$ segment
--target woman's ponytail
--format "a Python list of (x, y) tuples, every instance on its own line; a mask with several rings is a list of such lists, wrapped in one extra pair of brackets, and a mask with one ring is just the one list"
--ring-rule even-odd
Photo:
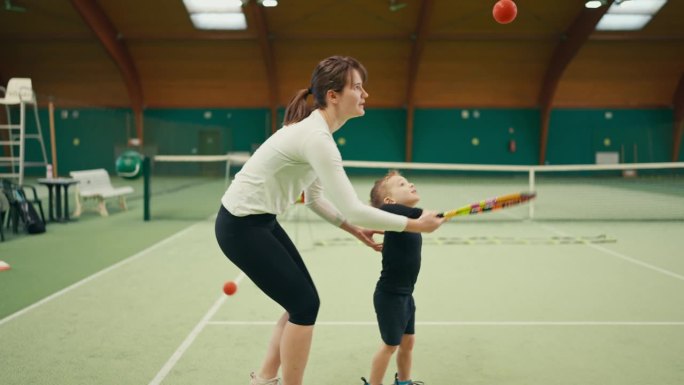
[(284, 121), (284, 125), (288, 125), (299, 122), (304, 119), (310, 115), (313, 109), (308, 105), (306, 100), (308, 95), (311, 93), (309, 89), (302, 89), (292, 98), (287, 107), (285, 111)]

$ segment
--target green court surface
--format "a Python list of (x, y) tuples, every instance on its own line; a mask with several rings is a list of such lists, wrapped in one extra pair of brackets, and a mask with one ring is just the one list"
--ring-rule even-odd
[[(450, 222), (434, 233), (424, 235), (423, 264), (416, 290), (417, 319), (413, 377), (430, 385), (467, 384), (538, 385), (560, 384), (575, 385), (674, 385), (684, 383), (684, 221), (574, 220), (533, 221), (516, 218), (525, 207)], [(13, 265), (11, 270), (0, 273), (0, 383), (4, 385), (47, 384), (248, 384), (248, 373), (259, 366), (274, 322), (282, 312), (224, 257), (215, 242), (212, 218), (224, 188), (222, 180), (169, 181), (158, 183), (152, 201), (152, 222), (142, 222), (141, 199), (131, 199), (129, 212), (113, 211), (107, 219), (90, 212), (74, 223), (49, 225), (46, 235), (15, 237), (0, 246), (0, 258)], [(380, 269), (380, 255), (348, 237), (346, 233), (315, 219), (315, 215), (299, 205), (281, 219), (283, 224), (299, 246), (320, 292), (322, 303), (304, 384), (331, 385), (360, 384), (360, 376), (368, 376), (371, 358), (380, 341), (372, 306), (372, 294)], [(473, 196), (501, 190), (453, 188), (421, 179), (422, 206), (447, 209), (446, 202), (468, 203)], [(226, 280), (239, 280), (238, 292), (229, 298), (220, 291)], [(360, 196), (366, 197), (370, 184), (367, 178), (354, 179)], [(395, 371), (393, 362), (384, 381), (388, 384)], [(540, 210), (553, 202), (540, 200)]]

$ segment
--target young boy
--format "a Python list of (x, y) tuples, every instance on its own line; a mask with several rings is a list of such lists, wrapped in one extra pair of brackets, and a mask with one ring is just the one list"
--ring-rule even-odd
[[(382, 271), (374, 293), (374, 305), (381, 335), (382, 343), (372, 359), (370, 382), (363, 377), (364, 385), (380, 385), (393, 353), (398, 350), (397, 359), (397, 371), (393, 385), (418, 385), (424, 383), (411, 380), (412, 351), (414, 343), (415, 306), (412, 294), (420, 268), (422, 239), (421, 233), (385, 231), (382, 255)], [(371, 191), (371, 205), (386, 211), (412, 218), (419, 218), (424, 210), (415, 207), (420, 198), (415, 187), (396, 171), (391, 171), (383, 178), (376, 181)]]

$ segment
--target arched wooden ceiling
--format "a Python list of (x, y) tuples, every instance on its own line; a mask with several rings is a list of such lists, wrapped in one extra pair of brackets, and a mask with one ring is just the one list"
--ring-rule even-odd
[[(21, 76), (32, 77), (39, 95), (51, 95), (62, 104), (117, 106), (132, 106), (130, 88), (120, 66), (73, 4), (95, 2), (112, 25), (139, 78), (140, 93), (145, 107), (269, 107), (285, 105), (296, 90), (308, 86), (311, 70), (320, 59), (333, 54), (353, 55), (369, 68), (369, 107), (405, 107), (410, 100), (415, 107), (539, 107), (539, 94), (553, 53), (569, 27), (583, 10), (583, 1), (517, 0), (518, 16), (512, 24), (500, 25), (492, 20), (491, 9), (495, 0), (432, 0), (429, 15), (421, 19), (422, 0), (402, 0), (407, 6), (392, 13), (388, 0), (280, 0), (279, 7), (258, 9), (253, 0), (245, 6), (249, 27), (243, 32), (206, 32), (194, 30), (181, 0), (12, 0), (13, 4), (27, 8), (24, 14), (0, 10), (0, 73), (5, 79)], [(553, 107), (637, 107), (672, 106), (675, 90), (684, 70), (684, 1), (670, 0), (643, 31), (624, 33), (593, 32), (561, 74), (553, 99)], [(414, 55), (418, 43), (420, 55)]]
[(268, 107), (275, 118), (277, 108), (286, 105), (296, 90), (308, 87), (310, 74), (318, 60), (331, 55), (351, 55), (361, 60), (370, 72), (368, 107), (400, 107), (408, 109), (406, 160), (411, 161), (413, 109), (431, 107), (492, 107), (541, 108), (540, 164), (544, 161), (550, 110), (556, 107), (610, 108), (671, 107), (676, 112), (673, 157), (677, 157), (682, 129), (681, 80), (684, 75), (684, 1), (670, 0), (643, 30), (634, 32), (595, 32), (592, 27), (606, 9), (586, 10), (582, 1), (516, 0), (519, 15), (512, 24), (502, 25), (495, 23), (490, 12), (496, 0), (397, 0), (407, 6), (392, 12), (389, 0), (281, 0), (277, 8), (263, 8), (250, 0), (243, 6), (249, 29), (237, 32), (211, 32), (195, 30), (181, 0), (11, 0), (14, 5), (26, 8), (26, 12), (0, 11), (0, 80), (16, 77), (32, 77), (39, 99), (49, 95), (61, 106), (130, 106), (136, 114), (137, 135), (142, 138), (142, 109), (152, 107)]

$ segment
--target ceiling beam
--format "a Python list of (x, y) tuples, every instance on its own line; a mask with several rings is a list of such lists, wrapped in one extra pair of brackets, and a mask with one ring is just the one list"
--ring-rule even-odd
[(249, 10), (254, 21), (257, 32), (257, 38), (261, 51), (266, 73), (266, 78), (268, 82), (269, 98), (269, 104), (271, 115), (271, 133), (275, 133), (277, 129), (277, 113), (279, 92), (278, 83), (278, 79), (273, 48), (271, 42), (264, 8), (258, 5), (256, 1), (250, 1), (246, 6)]
[(115, 27), (97, 1), (93, 0), (70, 0), (73, 6), (81, 16), (85, 22), (93, 31), (120, 71), (129, 95), (132, 110), (134, 113), (137, 135), (142, 147), (143, 139), (143, 117), (142, 113), (144, 105), (144, 97), (138, 71), (124, 41), (119, 38), (119, 34)]
[[(229, 32), (209, 31), (202, 32), (134, 33), (119, 36), (129, 42), (162, 42), (171, 41), (175, 42), (190, 41), (249, 41), (258, 39), (258, 35), (248, 31), (233, 31)], [(479, 32), (475, 33), (459, 32), (440, 32), (431, 34), (427, 41), (453, 42), (472, 41), (477, 42), (481, 41), (524, 42), (536, 41), (543, 42), (555, 42), (561, 39), (561, 35), (557, 33), (495, 33)], [(360, 41), (413, 41), (413, 35), (404, 33), (342, 33), (321, 31), (313, 35), (309, 33), (270, 33), (269, 37), (270, 41), (314, 41), (323, 40)], [(679, 42), (684, 41), (684, 34), (653, 34), (615, 33), (600, 32), (592, 34), (589, 38), (590, 41), (643, 42)], [(8, 35), (0, 37), (0, 42), (42, 43), (47, 42), (80, 42), (90, 40), (92, 35), (85, 35), (80, 32), (59, 32), (54, 34), (30, 33), (19, 36)]]
[(538, 104), (540, 107), (540, 135), (539, 164), (544, 164), (546, 159), (546, 151), (551, 110), (553, 105), (553, 101), (558, 84), (565, 70), (594, 31), (597, 24), (612, 4), (614, 0), (607, 0), (607, 4), (595, 9), (591, 9), (583, 7), (573, 22), (565, 32), (562, 39), (557, 45), (549, 62), (540, 90), (538, 98)]
[(407, 111), (406, 124), (405, 162), (412, 162), (413, 135), (415, 104), (415, 89), (417, 76), (428, 33), (430, 21), (434, 3), (433, 0), (423, 0), (420, 4), (419, 16), (415, 31), (411, 54), (409, 60), (406, 97), (406, 107)]
[(684, 129), (684, 73), (682, 73), (676, 90), (673, 97), (673, 113), (674, 117), (673, 146), (672, 161), (674, 162), (678, 161)]

